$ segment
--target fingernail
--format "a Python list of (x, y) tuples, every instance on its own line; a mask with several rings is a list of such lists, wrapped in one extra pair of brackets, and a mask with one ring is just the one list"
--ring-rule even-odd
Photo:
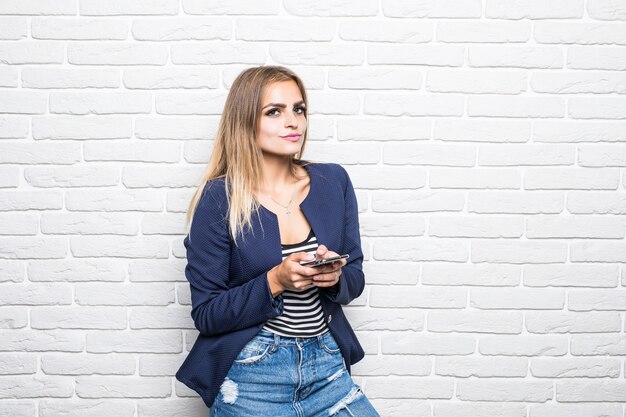
[(309, 260), (311, 260), (315, 259), (315, 254), (311, 253), (310, 253), (308, 257)]

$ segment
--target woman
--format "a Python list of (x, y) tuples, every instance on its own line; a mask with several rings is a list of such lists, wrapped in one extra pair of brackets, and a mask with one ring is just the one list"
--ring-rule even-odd
[[(232, 84), (226, 102), (206, 175), (190, 204), (187, 221), (192, 220), (189, 234), (184, 240), (188, 262), (185, 271), (191, 290), (193, 320), (200, 333), (189, 354), (176, 375), (178, 379), (200, 394), (214, 416), (252, 417), (379, 416), (349, 374), (350, 366), (363, 358), (364, 352), (340, 307), (362, 294), (364, 283), (356, 197), (348, 174), (340, 165), (304, 162), (301, 158), (307, 135), (307, 99), (303, 83), (297, 75), (284, 67), (262, 66), (243, 71)], [(347, 253), (348, 258), (318, 267), (304, 266), (299, 263)]]

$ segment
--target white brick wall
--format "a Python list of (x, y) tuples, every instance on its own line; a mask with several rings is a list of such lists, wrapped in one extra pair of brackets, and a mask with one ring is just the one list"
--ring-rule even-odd
[(626, 330), (626, 2), (622, 0), (322, 0), (311, 2), (288, 0), (211, 2), (199, 0), (1, 0), (0, 11), (0, 417), (141, 417), (206, 416), (207, 410), (196, 394), (173, 377), (197, 335), (190, 317), (190, 294), (184, 275), (184, 217), (187, 204), (208, 159), (228, 88), (241, 69), (262, 64), (282, 64), (298, 72), (309, 89), (311, 119), (308, 158), (341, 163), (351, 174), (359, 200), (367, 289), (346, 311), (368, 355), (352, 371), (383, 417), (626, 417)]

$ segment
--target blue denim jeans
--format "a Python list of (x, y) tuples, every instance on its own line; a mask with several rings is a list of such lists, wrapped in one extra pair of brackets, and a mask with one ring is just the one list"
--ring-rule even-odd
[(244, 346), (232, 365), (210, 410), (210, 417), (325, 417), (329, 416), (344, 417), (380, 417), (362, 391), (359, 385), (355, 384), (345, 367), (345, 363), (335, 339), (329, 331), (320, 336), (305, 338), (282, 337), (260, 329), (258, 334)]

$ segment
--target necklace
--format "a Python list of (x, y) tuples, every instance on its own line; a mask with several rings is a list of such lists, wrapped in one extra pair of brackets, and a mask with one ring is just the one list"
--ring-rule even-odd
[(285, 215), (286, 214), (288, 218), (290, 218), (291, 210), (290, 212), (289, 206), (291, 205), (293, 198), (295, 195), (296, 188), (296, 184), (294, 182), (294, 188), (290, 199), (287, 205), (283, 205), (270, 196), (271, 199), (277, 204), (286, 209)]

